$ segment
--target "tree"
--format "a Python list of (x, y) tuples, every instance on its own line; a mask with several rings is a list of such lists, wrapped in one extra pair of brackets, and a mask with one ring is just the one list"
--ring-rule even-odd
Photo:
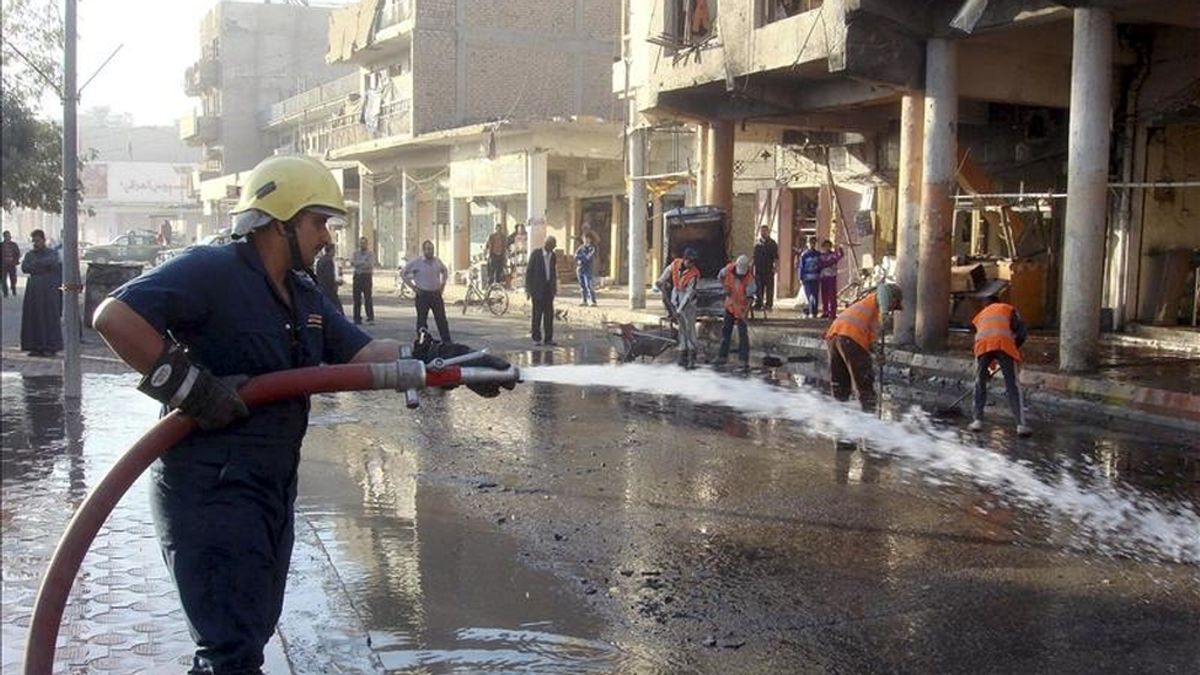
[(58, 95), (61, 84), (59, 58), (62, 52), (62, 23), (57, 12), (57, 3), (43, 0), (4, 0), (0, 18), (0, 134), (0, 207), (7, 211), (22, 207), (57, 213), (61, 211), (61, 168), (62, 132), (59, 124), (39, 118), (40, 103), (48, 88)]
[(62, 181), (61, 171), (62, 131), (57, 123), (38, 119), (24, 103), (5, 91), (0, 91), (0, 193), (0, 207), (7, 211), (22, 207), (54, 213), (61, 213)]

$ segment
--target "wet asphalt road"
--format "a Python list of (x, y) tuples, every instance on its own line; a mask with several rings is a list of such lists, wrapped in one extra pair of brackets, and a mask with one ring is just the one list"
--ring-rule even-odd
[[(323, 658), (304, 639), (352, 643), (335, 661), (351, 669), (408, 672), (1003, 672), (1008, 673), (1195, 672), (1200, 665), (1200, 567), (1160, 562), (1152, 552), (1115, 559), (1075, 544), (1071, 523), (1055, 521), (955, 479), (936, 486), (913, 478), (901, 463), (860, 451), (838, 452), (830, 439), (807, 436), (793, 425), (666, 397), (530, 383), (495, 399), (482, 400), (464, 389), (426, 395), (418, 412), (406, 411), (399, 396), (383, 393), (315, 396), (298, 507), (301, 534), (282, 633), (293, 672), (318, 672)], [(111, 457), (154, 418), (153, 405), (140, 405), (130, 377), (88, 376), (83, 420), (31, 404), (29, 391), (52, 400), (56, 382), (7, 375), (4, 381), (4, 608), (5, 672), (37, 572), (71, 507)], [(1200, 451), (1194, 440), (1150, 429), (1052, 422), (1043, 412), (1037, 438), (1018, 442), (998, 426), (984, 441), (985, 449), (1029, 462), (1047, 477), (1072, 474), (1090, 458), (1086, 479), (1136, 487), (1167, 503), (1200, 503)], [(112, 673), (169, 667), (187, 645), (147, 534), (144, 493), (121, 502), (103, 555), (137, 564), (108, 565), (148, 577), (117, 599), (86, 590), (107, 561), (90, 554), (76, 596), (74, 644), (121, 632), (96, 630), (108, 601), (135, 634), (152, 616), (160, 637), (120, 643), (121, 650), (78, 656), (114, 659)], [(521, 321), (451, 317), (458, 340), (492, 345), (523, 365), (610, 360), (607, 344), (592, 332), (562, 330), (557, 349), (532, 349), (523, 338)], [(374, 334), (400, 334), (405, 311), (384, 307)], [(306, 635), (315, 616), (329, 626)]]

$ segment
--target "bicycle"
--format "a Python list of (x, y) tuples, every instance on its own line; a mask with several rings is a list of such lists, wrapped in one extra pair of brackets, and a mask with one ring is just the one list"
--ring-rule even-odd
[(484, 275), (483, 269), (487, 265), (486, 261), (480, 261), (471, 266), (468, 276), (468, 286), (463, 303), (463, 315), (467, 313), (469, 307), (475, 304), (483, 306), (494, 316), (502, 316), (508, 311), (509, 305), (508, 293), (502, 284), (494, 282), (484, 288), (480, 282)]
[(412, 289), (403, 281), (402, 268), (396, 271), (395, 278), (395, 292), (400, 300), (410, 300), (415, 297)]

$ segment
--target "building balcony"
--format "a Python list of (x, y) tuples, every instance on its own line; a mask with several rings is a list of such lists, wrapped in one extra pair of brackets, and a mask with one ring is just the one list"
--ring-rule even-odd
[(411, 100), (406, 98), (382, 104), (377, 114), (364, 115), (360, 109), (333, 119), (329, 124), (328, 143), (327, 152), (335, 153), (340, 150), (362, 143), (392, 138), (411, 138), (413, 129)]
[(185, 92), (190, 96), (199, 96), (206, 91), (219, 85), (220, 81), (220, 66), (219, 61), (212, 57), (205, 57), (185, 69)]
[(220, 120), (212, 116), (198, 115), (193, 113), (180, 119), (179, 125), (180, 139), (190, 145), (199, 145), (213, 142), (219, 137)]
[(267, 112), (263, 121), (266, 128), (274, 129), (291, 124), (295, 124), (336, 115), (345, 105), (350, 94), (359, 94), (362, 79), (358, 73), (352, 73), (273, 104)]

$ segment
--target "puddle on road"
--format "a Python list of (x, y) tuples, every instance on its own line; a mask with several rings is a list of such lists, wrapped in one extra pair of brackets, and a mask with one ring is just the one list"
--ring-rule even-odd
[[(419, 425), (401, 424), (389, 430), (385, 441), (367, 425), (311, 429), (306, 442), (298, 514), (312, 525), (336, 568), (361, 620), (370, 632), (372, 645), (386, 670), (402, 672), (611, 672), (618, 669), (626, 656), (598, 638), (604, 628), (562, 579), (526, 564), (513, 539), (484, 520), (464, 518), (451, 487), (428, 485), (417, 480), (428, 462), (436, 461), (437, 451), (413, 450), (428, 447)], [(328, 400), (319, 412), (325, 418), (343, 413)], [(446, 400), (426, 398), (423, 411), (440, 410)]]

